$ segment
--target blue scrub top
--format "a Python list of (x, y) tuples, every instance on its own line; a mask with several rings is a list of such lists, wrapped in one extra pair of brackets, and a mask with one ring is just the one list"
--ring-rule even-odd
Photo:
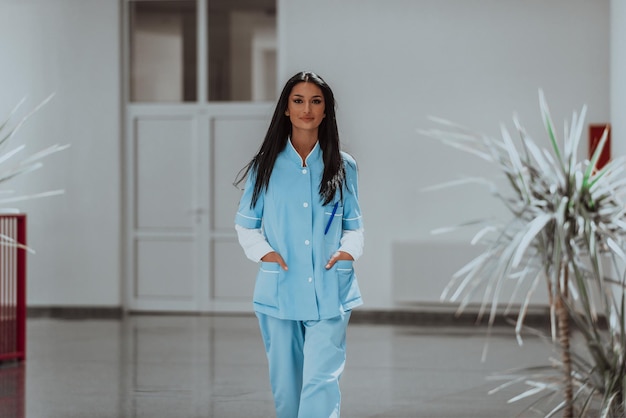
[[(342, 152), (346, 175), (342, 201), (340, 193), (336, 193), (335, 199), (325, 206), (319, 197), (319, 186), (324, 167), (321, 148), (317, 143), (306, 160), (306, 166), (302, 167), (302, 160), (289, 140), (287, 146), (277, 157), (267, 190), (260, 195), (255, 207), (250, 207), (256, 173), (249, 174), (234, 222), (243, 227), (253, 229), (261, 228), (270, 246), (283, 257), (289, 269), (285, 272), (277, 263), (261, 262), (256, 279), (253, 302), (256, 311), (282, 319), (297, 320), (313, 320), (333, 318), (363, 303), (353, 267), (353, 261), (340, 260), (328, 271), (325, 266), (330, 258), (339, 248), (343, 230), (354, 230), (362, 227), (362, 220), (358, 200), (358, 184), (356, 162), (350, 155)], [(338, 201), (338, 208), (332, 216), (334, 207)]]

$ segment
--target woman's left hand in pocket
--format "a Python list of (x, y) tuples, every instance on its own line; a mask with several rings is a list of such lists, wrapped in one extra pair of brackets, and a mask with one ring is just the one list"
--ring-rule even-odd
[(332, 256), (325, 267), (328, 269), (332, 268), (336, 261), (341, 260), (347, 260), (352, 261), (354, 260), (352, 256), (348, 253), (343, 251), (336, 251)]

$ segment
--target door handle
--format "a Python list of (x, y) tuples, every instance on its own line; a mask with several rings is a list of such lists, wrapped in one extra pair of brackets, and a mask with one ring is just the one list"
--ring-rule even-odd
[(195, 216), (196, 220), (196, 223), (200, 223), (202, 219), (202, 217), (206, 214), (208, 214), (208, 210), (206, 208), (198, 207), (196, 208), (187, 210), (188, 214)]

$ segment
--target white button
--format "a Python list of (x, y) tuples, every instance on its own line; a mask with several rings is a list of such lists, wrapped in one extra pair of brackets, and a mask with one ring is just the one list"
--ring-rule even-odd
[(304, 202), (303, 205), (304, 208), (306, 208), (310, 205), (306, 202)]
[(304, 244), (305, 242), (305, 245), (309, 245), (310, 243), (310, 241), (309, 240), (305, 240)]
[(308, 279), (309, 284), (310, 283), (311, 283), (313, 279), (310, 277)]
[(302, 174), (307, 174), (307, 169), (302, 169)]

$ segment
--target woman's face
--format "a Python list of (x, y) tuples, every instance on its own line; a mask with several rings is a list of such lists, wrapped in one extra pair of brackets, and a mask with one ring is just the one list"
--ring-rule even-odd
[(289, 96), (288, 107), (285, 113), (290, 119), (292, 126), (292, 133), (299, 130), (306, 131), (316, 131), (325, 116), (325, 106), (324, 97), (321, 88), (315, 84), (310, 82), (300, 82), (293, 87)]

